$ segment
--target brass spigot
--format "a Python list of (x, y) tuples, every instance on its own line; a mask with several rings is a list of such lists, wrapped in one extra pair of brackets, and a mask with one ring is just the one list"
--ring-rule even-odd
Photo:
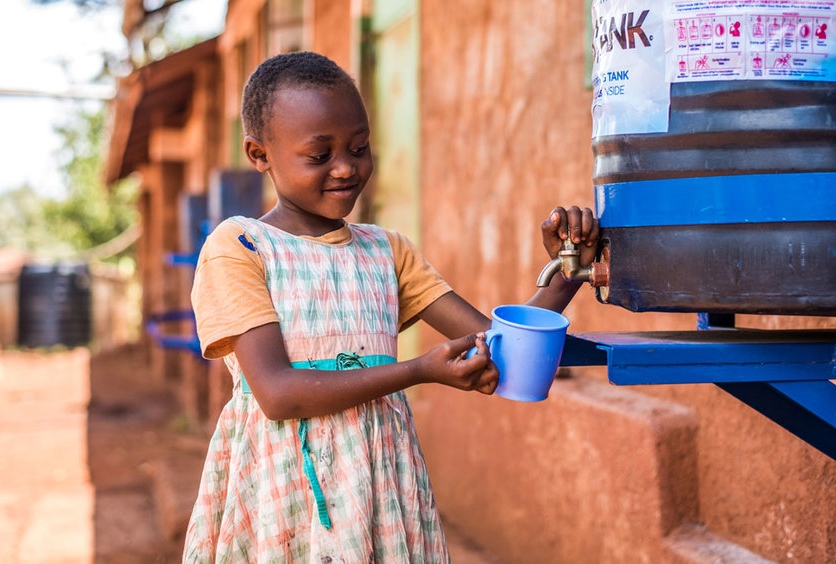
[(589, 282), (593, 287), (608, 286), (609, 270), (607, 264), (594, 262), (585, 268), (580, 266), (580, 252), (575, 244), (566, 238), (563, 242), (557, 257), (549, 262), (543, 269), (538, 277), (537, 282), (537, 287), (547, 287), (556, 273), (560, 272), (565, 280), (573, 281)]

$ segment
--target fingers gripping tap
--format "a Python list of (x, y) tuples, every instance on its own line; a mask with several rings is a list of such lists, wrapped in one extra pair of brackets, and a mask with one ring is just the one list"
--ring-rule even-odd
[(576, 245), (568, 238), (563, 240), (562, 247), (557, 256), (546, 265), (538, 276), (537, 287), (547, 287), (555, 274), (560, 272), (566, 281), (573, 281), (588, 282), (594, 287), (607, 286), (609, 277), (608, 265), (603, 262), (594, 262), (583, 268), (580, 262), (580, 252)]

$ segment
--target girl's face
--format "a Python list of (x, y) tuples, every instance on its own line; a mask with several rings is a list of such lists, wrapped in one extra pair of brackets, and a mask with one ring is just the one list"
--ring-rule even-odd
[(259, 171), (268, 173), (277, 191), (279, 205), (262, 219), (290, 233), (318, 236), (341, 227), (344, 219), (351, 211), (372, 173), (373, 164), (369, 141), (370, 132), (367, 115), (362, 101), (357, 93), (343, 88), (299, 87), (282, 89), (275, 94), (270, 118), (265, 125), (263, 141), (247, 136), (244, 143), (247, 157)]

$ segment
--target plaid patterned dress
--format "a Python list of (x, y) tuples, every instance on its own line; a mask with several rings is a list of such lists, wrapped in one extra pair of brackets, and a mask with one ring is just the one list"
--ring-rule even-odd
[[(183, 562), (249, 562), (384, 563), (450, 562), (443, 533), (406, 396), (402, 391), (329, 416), (297, 420), (271, 421), (264, 416), (249, 388), (233, 353), (224, 358), (234, 381), (233, 397), (223, 410), (210, 444), (196, 503), (188, 527)], [(242, 227), (241, 243), (261, 255), (267, 274), (267, 285), (278, 314), (290, 359), (299, 368), (347, 369), (394, 360), (397, 350), (398, 288), (389, 241), (383, 231), (371, 225), (350, 225), (352, 240), (345, 244), (331, 245), (287, 234), (257, 221), (238, 217), (231, 219)]]

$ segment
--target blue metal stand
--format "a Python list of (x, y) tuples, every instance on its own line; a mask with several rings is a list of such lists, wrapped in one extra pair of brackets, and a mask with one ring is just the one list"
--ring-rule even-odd
[(721, 328), (709, 330), (665, 332), (613, 333), (584, 333), (568, 335), (561, 366), (607, 366), (609, 380), (615, 385), (713, 383), (832, 458), (836, 459), (836, 384), (830, 381), (836, 378), (836, 330), (773, 331)]
[[(159, 314), (150, 316), (145, 325), (147, 333), (163, 348), (173, 348), (187, 350), (203, 361), (199, 340), (196, 333), (194, 312), (191, 310), (174, 310)], [(191, 329), (188, 334), (184, 335), (180, 334), (168, 334), (163, 331), (163, 326), (170, 323), (182, 322), (187, 321), (191, 323)]]
[[(196, 330), (195, 313), (191, 310), (171, 310), (149, 316), (145, 325), (147, 333), (161, 346), (168, 349), (185, 349), (201, 360), (205, 360), (202, 356), (199, 340)], [(210, 220), (203, 220), (199, 227), (200, 237), (194, 253), (169, 253), (166, 258), (168, 266), (181, 266), (194, 269), (197, 265), (201, 248), (212, 228)], [(170, 323), (187, 321), (191, 323), (189, 333), (185, 335), (164, 333), (163, 326)]]

